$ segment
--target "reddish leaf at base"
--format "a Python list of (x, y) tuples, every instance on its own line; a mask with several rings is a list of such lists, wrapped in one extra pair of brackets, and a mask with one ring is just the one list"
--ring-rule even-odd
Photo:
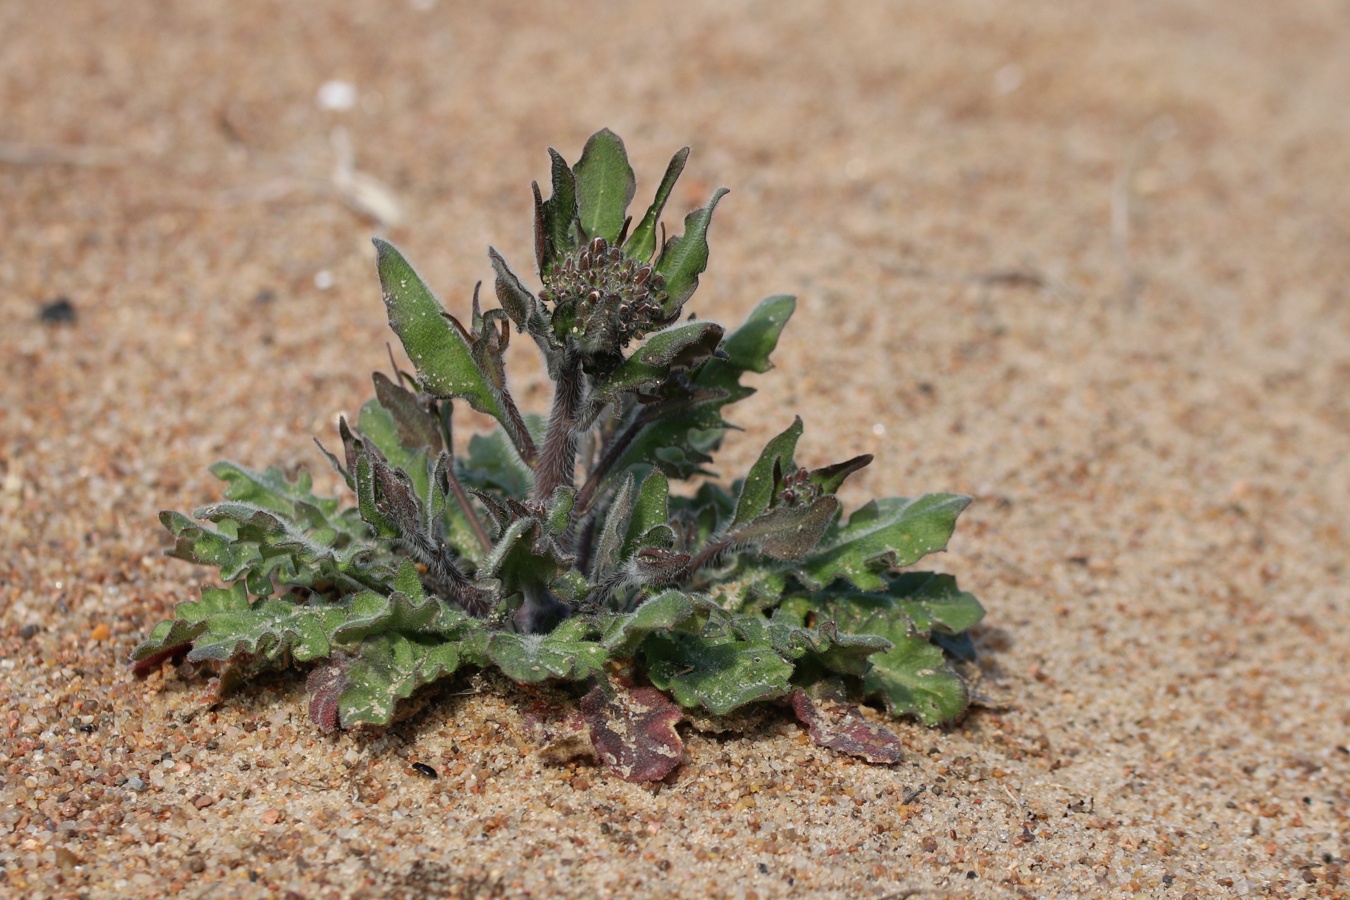
[(901, 741), (894, 733), (882, 726), (867, 722), (855, 706), (825, 702), (819, 705), (803, 690), (799, 689), (792, 694), (792, 707), (798, 719), (808, 727), (810, 736), (816, 744), (874, 763), (898, 764), (903, 758)]
[(346, 659), (339, 654), (330, 661), (319, 665), (310, 672), (306, 684), (310, 697), (308, 711), (311, 719), (324, 734), (330, 734), (337, 730), (339, 723), (339, 698), (346, 686)]
[(683, 718), (682, 711), (657, 689), (648, 687), (629, 690), (614, 683), (608, 692), (597, 686), (581, 699), (581, 708), (595, 750), (606, 766), (620, 777), (629, 782), (658, 782), (672, 771), (682, 760), (683, 744), (674, 726)]

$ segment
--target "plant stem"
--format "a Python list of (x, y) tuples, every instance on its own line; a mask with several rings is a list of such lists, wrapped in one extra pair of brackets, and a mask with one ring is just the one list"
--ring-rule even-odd
[(453, 414), (453, 404), (448, 402), (443, 406), (435, 407), (434, 412), (440, 424), (445, 456), (444, 462), (438, 460), (437, 466), (445, 472), (447, 485), (457, 501), (478, 541), (485, 551), (491, 551), (492, 543), (476, 511), (471, 504), (465, 490), (455, 474), (453, 465), (454, 455), (452, 420)]
[(577, 414), (581, 407), (584, 384), (580, 361), (574, 351), (565, 351), (559, 367), (552, 409), (543, 446), (536, 465), (534, 498), (536, 502), (547, 502), (558, 487), (572, 485), (574, 480)]
[(574, 506), (574, 513), (579, 516), (584, 515), (588, 512), (597, 495), (599, 488), (609, 472), (647, 421), (640, 413), (634, 420), (630, 423), (615, 437), (605, 445), (603, 455), (589, 473), (587, 479), (579, 491)]
[(466, 492), (461, 483), (453, 471), (453, 463), (448, 463), (445, 468), (448, 485), (456, 500), (464, 512), (470, 527), (483, 549), (489, 552), (492, 548), (492, 543), (476, 511), (471, 504)]

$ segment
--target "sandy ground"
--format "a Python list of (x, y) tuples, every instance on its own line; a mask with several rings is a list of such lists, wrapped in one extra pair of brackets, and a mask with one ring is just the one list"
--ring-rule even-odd
[[(0, 828), (0, 893), (8, 896), (371, 897), (458, 896), (1341, 896), (1350, 882), (1350, 607), (1346, 572), (1350, 483), (1350, 8), (1342, 1), (1121, 4), (851, 2), (839, 13), (808, 2), (561, 4), (451, 2), (155, 4), (55, 1), (0, 4)], [(460, 678), (431, 709), (384, 735), (323, 736), (304, 718), (302, 676), (275, 678), (208, 710), (200, 681), (172, 670), (137, 683), (123, 663), (140, 636), (209, 574), (164, 557), (159, 509), (190, 509), (220, 495), (205, 466), (224, 456), (251, 466), (306, 464), (337, 489), (310, 441), (365, 400), (389, 339), (373, 273), (372, 232), (395, 240), (451, 305), (466, 306), (491, 241), (523, 271), (531, 255), (528, 180), (546, 178), (549, 144), (574, 160), (587, 134), (605, 125), (624, 135), (647, 193), (678, 146), (696, 151), (672, 206), (677, 216), (727, 184), (697, 310), (732, 323), (767, 293), (797, 293), (800, 309), (721, 463), (733, 473), (800, 410), (807, 462), (872, 451), (879, 459), (845, 498), (951, 489), (978, 497), (938, 565), (983, 599), (990, 613), (978, 636), (987, 691), (1008, 701), (943, 731), (901, 724), (908, 760), (887, 770), (819, 750), (784, 717), (740, 735), (687, 735), (688, 760), (668, 785), (633, 787), (592, 768), (544, 765), (520, 725), (531, 697), (491, 679)], [(375, 191), (337, 190), (339, 128)], [(537, 409), (548, 395), (531, 357), (512, 359), (519, 397)], [(40, 309), (64, 296), (75, 322), (42, 322)]]

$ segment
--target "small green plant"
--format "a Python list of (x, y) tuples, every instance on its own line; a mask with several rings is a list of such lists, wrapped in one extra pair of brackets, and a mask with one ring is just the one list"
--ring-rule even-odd
[[(552, 196), (546, 201), (534, 185), (535, 251), (541, 290), (531, 291), (490, 248), (499, 308), (482, 311), (476, 289), (467, 323), (447, 313), (397, 249), (376, 239), (379, 278), (389, 319), (417, 373), (374, 374), (374, 393), (354, 427), (340, 421), (341, 458), (323, 451), (356, 495), (354, 507), (313, 494), (311, 478), (217, 463), (227, 499), (187, 515), (162, 513), (177, 558), (218, 568), (225, 587), (203, 587), (200, 600), (180, 603), (133, 653), (140, 675), (171, 658), (219, 662), (222, 686), (291, 663), (309, 664), (310, 714), (321, 730), (387, 725), (413, 693), (466, 667), (495, 667), (519, 683), (577, 684), (584, 727), (602, 761), (631, 781), (663, 778), (680, 760), (679, 706), (719, 715), (762, 700), (788, 702), (820, 743), (879, 762), (899, 759), (898, 738), (865, 720), (840, 697), (878, 698), (891, 713), (933, 725), (962, 715), (969, 693), (951, 658), (971, 654), (967, 630), (983, 617), (981, 604), (946, 575), (897, 571), (944, 547), (970, 498), (946, 493), (872, 501), (843, 519), (836, 492), (870, 455), (812, 469), (797, 464), (800, 418), (771, 440), (745, 478), (723, 488), (705, 468), (730, 425), (722, 411), (753, 393), (741, 376), (763, 372), (795, 305), (787, 295), (766, 298), (735, 331), (684, 313), (708, 261), (707, 229), (723, 190), (685, 218), (683, 235), (658, 241), (659, 219), (689, 152), (675, 154), (646, 213), (634, 224), (627, 212), (636, 184), (622, 141), (607, 129), (591, 137), (574, 167), (551, 150)], [(548, 418), (520, 412), (507, 386), (505, 355), (513, 327), (537, 344), (555, 388)], [(456, 452), (451, 425), (456, 399), (497, 420)], [(692, 479), (698, 487), (672, 492), (671, 482)]]

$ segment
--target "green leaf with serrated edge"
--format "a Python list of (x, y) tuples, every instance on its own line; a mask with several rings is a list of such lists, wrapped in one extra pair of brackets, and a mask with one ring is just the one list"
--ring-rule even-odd
[(413, 562), (404, 559), (395, 577), (395, 590), (387, 595), (371, 591), (365, 591), (352, 595), (344, 601), (347, 611), (346, 620), (332, 632), (331, 638), (334, 643), (355, 644), (374, 633), (395, 632), (408, 634), (439, 635), (444, 638), (458, 635), (470, 620), (466, 614), (427, 595)]
[(636, 181), (622, 140), (609, 129), (602, 129), (588, 140), (574, 169), (578, 213), (581, 226), (587, 238), (600, 236), (610, 243), (616, 242), (623, 227), (627, 208), (635, 193)]
[(733, 520), (733, 527), (747, 523), (769, 509), (773, 498), (775, 465), (784, 473), (793, 469), (793, 454), (803, 430), (801, 417), (795, 417), (792, 425), (769, 442), (751, 469), (742, 486)]
[(605, 622), (600, 642), (617, 658), (629, 657), (645, 637), (654, 632), (671, 630), (687, 623), (694, 616), (694, 606), (687, 594), (677, 590), (666, 590), (646, 600), (631, 613), (617, 616)]
[(548, 634), (521, 634), (501, 632), (492, 635), (487, 646), (488, 657), (507, 676), (520, 683), (536, 683), (551, 679), (582, 680), (602, 671), (608, 656), (604, 646), (589, 639), (595, 632), (594, 624), (577, 617), (565, 621)]
[(807, 586), (818, 589), (842, 578), (864, 591), (881, 590), (887, 583), (880, 573), (911, 564), (929, 553), (944, 550), (960, 513), (971, 502), (969, 497), (950, 494), (929, 494), (916, 499), (886, 498), (870, 502), (853, 513), (846, 525), (837, 523), (830, 528), (816, 549), (794, 566), (794, 574)]
[(378, 270), (390, 324), (417, 370), (423, 389), (438, 397), (464, 398), (475, 409), (505, 423), (506, 415), (487, 377), (474, 360), (472, 350), (463, 332), (446, 318), (444, 308), (398, 250), (383, 240), (375, 238)]
[(399, 701), (407, 699), (419, 688), (452, 674), (466, 661), (463, 644), (423, 638), (411, 638), (402, 634), (387, 633), (368, 636), (362, 643), (355, 658), (345, 671), (346, 686), (339, 698), (340, 721), (345, 728), (361, 725), (384, 726), (392, 721)]
[[(776, 648), (786, 640), (788, 647), (805, 645), (809, 651), (805, 655), (828, 671), (860, 676), (866, 672), (870, 665), (869, 659), (873, 654), (887, 650), (893, 646), (890, 640), (879, 634), (842, 627), (833, 618), (823, 615), (811, 598), (790, 597), (774, 612), (771, 625), (774, 630), (774, 641)], [(809, 615), (818, 623), (814, 628), (806, 628)], [(798, 659), (781, 646), (779, 651), (789, 658)], [(800, 664), (798, 670), (799, 677), (804, 667)], [(780, 629), (789, 629), (785, 634)]]
[(174, 607), (174, 618), (159, 622), (144, 641), (137, 646), (132, 654), (132, 660), (141, 660), (167, 649), (181, 646), (193, 640), (206, 630), (208, 618), (218, 613), (248, 610), (250, 605), (245, 586), (241, 581), (227, 588), (202, 586), (200, 600), (181, 602)]
[(665, 287), (668, 297), (664, 305), (667, 314), (674, 312), (692, 295), (697, 288), (699, 277), (706, 267), (709, 255), (706, 233), (717, 204), (728, 191), (724, 188), (718, 188), (707, 206), (689, 213), (684, 220), (685, 233), (669, 240), (662, 251), (654, 269), (665, 277)]
[(648, 676), (656, 687), (670, 692), (681, 705), (688, 707), (702, 706), (715, 714), (723, 714), (749, 703), (785, 695), (789, 691), (793, 666), (784, 660), (768, 644), (753, 644), (728, 637), (716, 639), (679, 632), (655, 632), (643, 641), (639, 648), (647, 663)]
[(331, 651), (329, 635), (346, 617), (347, 609), (336, 606), (300, 606), (282, 599), (264, 599), (248, 609), (217, 612), (206, 620), (207, 629), (195, 641), (188, 660), (227, 660), (244, 655), (265, 659), (276, 665), (282, 665), (292, 659), (303, 662), (328, 656)]
[[(560, 154), (549, 148), (552, 188), (553, 192), (550, 198), (539, 205), (539, 222), (542, 232), (541, 236), (542, 254), (540, 261), (540, 276), (547, 275), (556, 263), (575, 247), (578, 238), (576, 185), (574, 174)], [(536, 185), (536, 199), (539, 192)]]
[(434, 458), (444, 446), (439, 419), (419, 403), (417, 395), (395, 383), (380, 372), (375, 372), (372, 377), (378, 403), (388, 412), (395, 427), (398, 443), (409, 450), (426, 449), (428, 455)]
[(892, 580), (884, 593), (832, 592), (814, 596), (794, 597), (783, 603), (786, 611), (800, 616), (806, 610), (831, 621), (843, 632), (880, 635), (895, 644), (895, 649), (874, 656), (863, 685), (869, 693), (880, 693), (895, 716), (914, 715), (927, 724), (938, 724), (961, 715), (968, 700), (964, 682), (946, 660), (941, 650), (929, 641), (930, 630), (977, 624), (983, 611), (973, 597), (961, 596), (950, 576), (914, 572)]
[(174, 547), (167, 551), (167, 555), (192, 563), (217, 567), (223, 580), (232, 581), (243, 576), (252, 566), (263, 559), (255, 544), (235, 542), (233, 530), (233, 523), (229, 523), (229, 534), (225, 528), (218, 530), (206, 528), (180, 513), (164, 510), (160, 515), (161, 522), (176, 539)]
[(618, 368), (611, 376), (598, 386), (592, 402), (601, 406), (624, 393), (653, 389), (669, 378), (672, 369), (693, 366), (712, 355), (722, 339), (723, 330), (720, 325), (704, 321), (692, 321), (673, 325), (652, 333)]
[(625, 254), (640, 261), (650, 260), (656, 245), (656, 232), (661, 214), (673, 188), (686, 163), (691, 148), (685, 147), (676, 153), (670, 162), (659, 186), (653, 202), (640, 222), (632, 231), (622, 249)]

